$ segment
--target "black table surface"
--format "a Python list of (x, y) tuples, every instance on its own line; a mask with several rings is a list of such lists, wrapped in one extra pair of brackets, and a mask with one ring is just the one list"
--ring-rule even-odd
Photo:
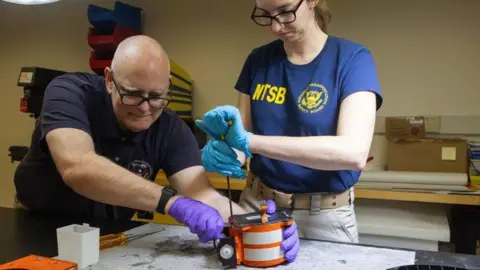
[[(144, 224), (139, 222), (131, 221), (97, 220), (80, 220), (76, 218), (63, 217), (50, 215), (43, 213), (35, 213), (21, 209), (0, 208), (0, 265), (27, 255), (32, 254), (49, 257), (57, 256), (56, 228), (72, 224), (80, 224), (87, 223), (91, 226), (100, 228), (100, 235), (122, 232)], [(437, 265), (470, 269), (480, 269), (480, 256), (440, 252), (416, 251), (416, 265)]]

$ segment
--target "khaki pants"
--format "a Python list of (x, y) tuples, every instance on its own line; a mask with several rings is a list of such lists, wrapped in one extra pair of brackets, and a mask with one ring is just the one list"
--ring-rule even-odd
[[(349, 205), (333, 209), (322, 209), (318, 215), (311, 215), (309, 210), (293, 210), (292, 213), (298, 228), (299, 237), (302, 238), (331, 241), (341, 242), (358, 243), (358, 237), (357, 224), (354, 209), (354, 204)], [(260, 210), (260, 202), (266, 199), (263, 198), (255, 197), (250, 187), (247, 186), (242, 192), (239, 201), (239, 205), (247, 211), (251, 212)]]

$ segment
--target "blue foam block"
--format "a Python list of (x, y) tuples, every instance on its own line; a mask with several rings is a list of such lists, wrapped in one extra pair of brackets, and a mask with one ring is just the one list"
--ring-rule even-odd
[(140, 8), (117, 1), (115, 3), (114, 10), (107, 9), (93, 4), (89, 4), (87, 13), (89, 22), (96, 30), (98, 32), (102, 34), (112, 34), (117, 24), (120, 26), (135, 29), (141, 32), (141, 13), (142, 9)]

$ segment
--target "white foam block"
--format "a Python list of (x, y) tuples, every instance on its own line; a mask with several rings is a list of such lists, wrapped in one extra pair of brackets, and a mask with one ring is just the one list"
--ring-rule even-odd
[(57, 229), (58, 258), (64, 260), (71, 261), (77, 263), (79, 268), (83, 268), (97, 263), (99, 259), (99, 229), (97, 228), (91, 227), (87, 224), (80, 225), (74, 224), (63, 227)]

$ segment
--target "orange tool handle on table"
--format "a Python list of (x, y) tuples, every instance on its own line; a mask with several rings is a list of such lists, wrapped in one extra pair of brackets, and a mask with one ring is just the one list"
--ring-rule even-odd
[(122, 245), (126, 244), (127, 240), (127, 236), (123, 233), (119, 234), (111, 234), (103, 236), (100, 239), (100, 250), (108, 248)]

